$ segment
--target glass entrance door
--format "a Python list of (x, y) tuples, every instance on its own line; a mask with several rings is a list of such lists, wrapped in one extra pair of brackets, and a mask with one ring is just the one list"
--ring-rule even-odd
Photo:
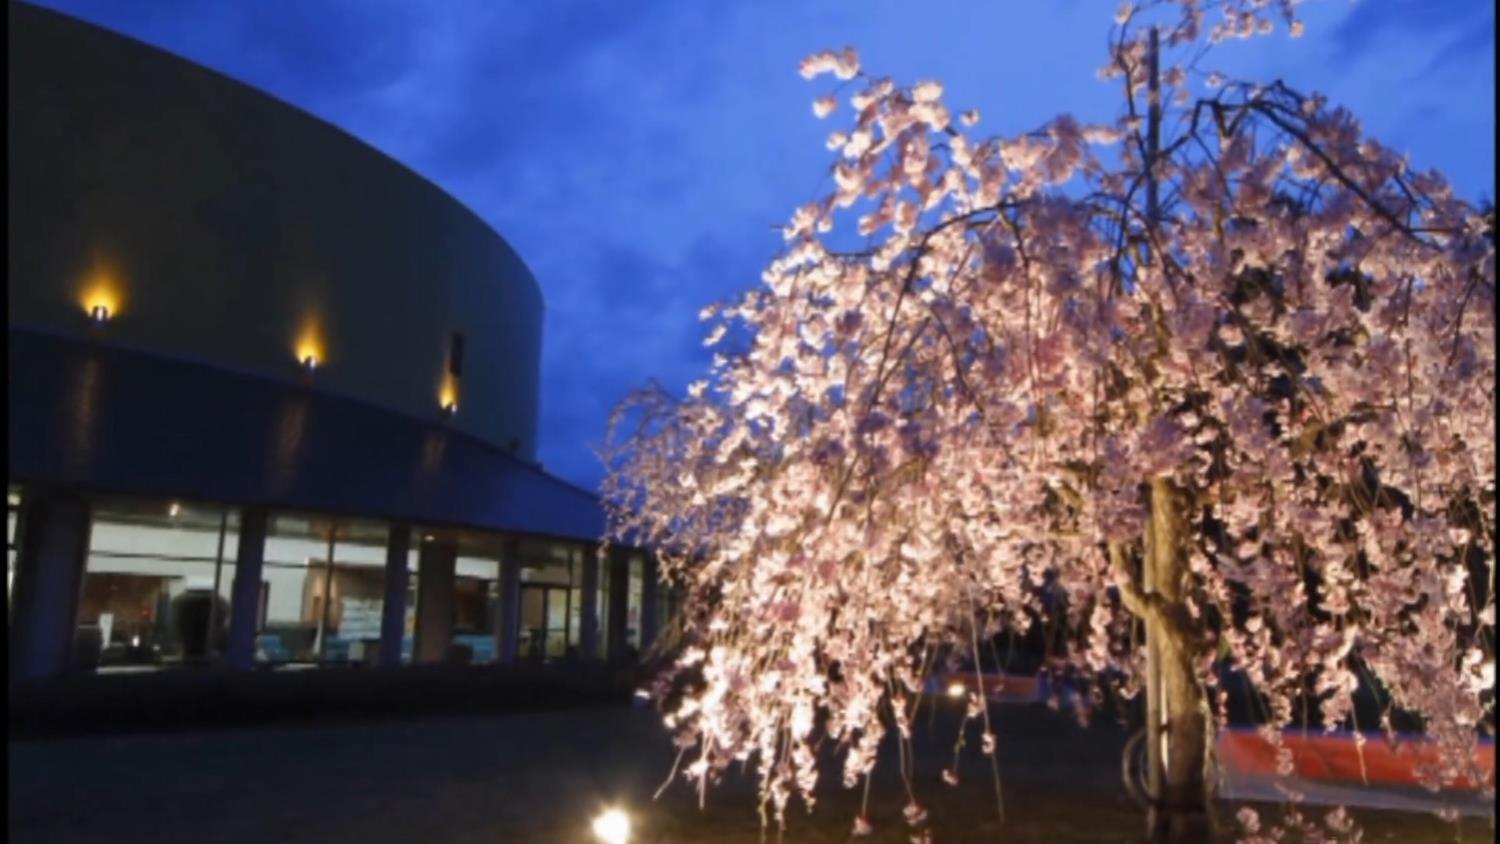
[(569, 591), (567, 587), (524, 583), (521, 587), (520, 636), (519, 651), (522, 657), (537, 660), (561, 659), (566, 655), (569, 614)]

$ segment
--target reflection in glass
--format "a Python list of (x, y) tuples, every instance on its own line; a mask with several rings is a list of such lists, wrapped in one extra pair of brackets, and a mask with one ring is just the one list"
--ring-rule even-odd
[(401, 664), (409, 664), (413, 661), (419, 589), (418, 573), (420, 556), (420, 543), (430, 538), (419, 528), (413, 530), (406, 561), (407, 583), (407, 593), (404, 605), (404, 619), (400, 658)]
[(629, 560), (627, 615), (627, 637), (628, 647), (639, 652), (641, 645), (641, 610), (644, 580), (644, 558), (639, 554), (632, 554)]
[[(8, 563), (7, 591), (8, 607), (13, 592), (17, 551), (16, 544), (16, 531), (21, 501), (21, 492), (19, 487), (11, 484), (8, 491), (8, 509), (7, 553)], [(7, 613), (7, 624), (12, 614)]]
[(491, 663), (497, 659), (497, 645), (500, 562), (498, 556), (498, 542), (488, 546), (474, 549), (475, 556), (459, 556), (456, 562), (453, 601), (452, 647), (459, 649), (460, 659), (475, 663)]
[(582, 585), (582, 547), (576, 544), (538, 540), (524, 540), (520, 542), (522, 604), (519, 654), (524, 658), (544, 660), (569, 659), (576, 657), (581, 627)]
[(601, 657), (609, 655), (610, 626), (610, 605), (609, 600), (610, 586), (613, 570), (607, 558), (600, 558), (596, 553), (594, 563), (598, 568), (598, 583), (596, 607), (599, 616), (598, 633), (598, 652)]
[(570, 560), (571, 584), (569, 595), (566, 653), (570, 656), (577, 655), (580, 642), (582, 623), (584, 550), (583, 546), (569, 546), (568, 551)]
[(548, 602), (547, 609), (548, 624), (545, 629), (544, 655), (546, 659), (560, 659), (566, 655), (568, 628), (568, 613), (569, 595), (566, 589), (549, 589), (547, 595)]
[(224, 566), (225, 549), (237, 541), (238, 513), (226, 508), (167, 500), (122, 498), (97, 501), (92, 509), (89, 549), (77, 607), (73, 651), (74, 665), (86, 669), (140, 669), (172, 664), (208, 662), (222, 655), (227, 635), (233, 566)]
[(569, 588), (563, 585), (534, 584), (528, 583), (521, 586), (520, 639), (519, 652), (523, 658), (535, 660), (557, 660), (567, 656), (569, 601)]
[(261, 616), (256, 641), (256, 661), (274, 664), (372, 662), (378, 655), (383, 602), (387, 528), (383, 523), (354, 520), (335, 520), (303, 514), (275, 513), (269, 519), (262, 576)]

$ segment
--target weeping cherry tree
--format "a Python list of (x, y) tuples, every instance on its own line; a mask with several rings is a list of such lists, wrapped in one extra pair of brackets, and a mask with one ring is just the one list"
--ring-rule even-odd
[[(678, 732), (683, 774), (704, 789), (731, 764), (748, 763), (759, 775), (761, 808), (780, 823), (794, 796), (813, 807), (822, 743), (835, 745), (844, 786), (866, 784), (888, 731), (909, 738), (913, 708), (936, 656), (978, 655), (985, 641), (1057, 610), (1038, 596), (1045, 577), (1061, 590), (1066, 644), (1048, 669), (1108, 680), (1129, 697), (1144, 689), (1153, 726), (1153, 825), (1158, 834), (1188, 836), (1212, 786), (1212, 733), (1226, 721), (1225, 665), (1254, 685), (1272, 741), (1309, 705), (1324, 726), (1349, 726), (1356, 689), (1375, 683), (1441, 747), (1440, 762), (1419, 772), (1432, 788), (1482, 778), (1473, 749), (1493, 723), (1495, 412), (1493, 216), (1459, 200), (1445, 180), (1363, 134), (1353, 114), (1280, 83), (1233, 83), (1198, 69), (1211, 43), (1286, 30), (1301, 34), (1291, 2), (1172, 0), (1119, 10), (1102, 79), (1121, 90), (1121, 114), (1097, 126), (1063, 115), (1020, 137), (976, 137), (977, 113), (952, 114), (936, 81), (905, 85), (865, 73), (854, 50), (818, 53), (801, 65), (804, 78), (832, 75), (838, 88), (813, 102), (818, 117), (853, 116), (829, 136), (831, 192), (791, 215), (784, 251), (743, 298), (706, 309), (714, 365), (683, 397), (642, 389), (617, 409), (605, 450), (610, 536), (652, 546), (686, 599), (667, 721)], [(991, 712), (977, 694), (968, 703), (985, 755), (996, 751)], [(1316, 822), (1293, 810), (1282, 823), (1349, 831), (1342, 810)], [(1241, 810), (1239, 831), (1253, 841), (1270, 834), (1251, 810)], [(912, 795), (905, 816), (921, 833), (925, 812)]]

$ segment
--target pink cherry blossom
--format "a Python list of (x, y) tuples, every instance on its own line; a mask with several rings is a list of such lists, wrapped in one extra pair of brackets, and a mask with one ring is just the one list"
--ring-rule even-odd
[[(1064, 115), (1020, 136), (969, 137), (970, 119), (951, 124), (938, 82), (905, 86), (864, 73), (852, 49), (809, 56), (801, 74), (852, 80), (848, 124), (829, 137), (831, 193), (795, 210), (759, 287), (704, 313), (715, 361), (684, 398), (648, 387), (618, 407), (604, 451), (609, 539), (650, 546), (684, 597), (673, 678), (685, 689), (664, 713), (692, 759), (682, 769), (701, 789), (737, 762), (757, 771), (762, 803), (779, 823), (794, 796), (812, 806), (820, 745), (837, 749), (844, 786), (867, 782), (888, 729), (903, 743), (932, 658), (969, 653), (994, 634), (1044, 616), (1065, 622), (1066, 647), (1045, 670), (1141, 689), (1141, 620), (1171, 632), (1216, 724), (1226, 717), (1219, 653), (1264, 696), (1272, 742), (1309, 705), (1329, 727), (1351, 727), (1353, 693), (1374, 677), (1406, 711), (1420, 715), (1440, 757), (1419, 773), (1436, 789), (1478, 775), (1472, 758), (1480, 732), (1493, 730), (1495, 327), (1494, 217), (1456, 198), (1439, 173), (1420, 170), (1363, 133), (1352, 114), (1284, 85), (1218, 84), (1202, 99), (1167, 104), (1159, 155), (1147, 160), (1145, 27), (1159, 27), (1163, 69), (1196, 56), (1207, 42), (1302, 30), (1291, 0), (1180, 1), (1123, 8), (1103, 77), (1125, 97), (1117, 120), (1092, 127)], [(1245, 840), (1358, 835), (1346, 813), (1313, 820), (1292, 811), (1275, 829), (1247, 808), (1238, 815)], [(1151, 591), (1138, 574), (1154, 530), (1174, 530), (1175, 592)], [(988, 720), (989, 709), (973, 694), (966, 717)], [(1097, 704), (1090, 693), (1070, 697), (1082, 717)], [(987, 720), (980, 751), (996, 751)], [(1155, 182), (1162, 205), (1148, 205), (1146, 187)]]

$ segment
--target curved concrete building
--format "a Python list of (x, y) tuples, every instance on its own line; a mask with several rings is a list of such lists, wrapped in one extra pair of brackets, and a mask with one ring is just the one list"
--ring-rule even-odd
[[(534, 455), (543, 303), (536, 282), (515, 250), (467, 208), (398, 163), (333, 126), (228, 78), (131, 40), (39, 10), (15, 7), (10, 47), (8, 292), (12, 324), (79, 336), (94, 305), (109, 307), (109, 342), (295, 383), (307, 355), (316, 356), (315, 388), (432, 421), (451, 399), (459, 408), (447, 425), (530, 460)], [(455, 335), (464, 338), (462, 377), (452, 378), (448, 364)]]
[[(12, 1), (9, 14), (8, 214), (10, 547), (13, 675), (46, 676), (67, 669), (209, 660), (243, 668), (258, 662), (497, 660), (621, 655), (651, 637), (658, 603), (648, 558), (623, 551), (600, 571), (589, 549), (603, 527), (597, 497), (546, 474), (535, 464), (543, 296), (521, 257), (473, 212), (407, 168), (334, 126), (211, 70), (67, 16)], [(185, 606), (207, 607), (202, 624)]]

